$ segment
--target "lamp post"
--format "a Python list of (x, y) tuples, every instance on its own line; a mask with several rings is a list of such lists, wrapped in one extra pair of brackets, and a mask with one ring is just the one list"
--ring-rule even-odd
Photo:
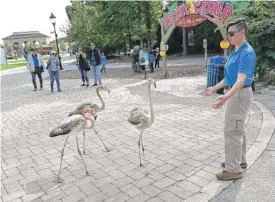
[(60, 70), (63, 70), (61, 59), (60, 55), (59, 54), (59, 50), (58, 41), (57, 36), (58, 38), (56, 31), (55, 24), (56, 26), (56, 18), (54, 14), (52, 13), (51, 12), (50, 19), (51, 23), (53, 24), (55, 36), (57, 49), (58, 56), (60, 64)]

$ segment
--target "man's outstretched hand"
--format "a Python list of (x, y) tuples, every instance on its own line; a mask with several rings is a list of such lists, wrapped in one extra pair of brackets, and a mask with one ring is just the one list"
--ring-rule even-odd
[(215, 87), (210, 87), (208, 88), (207, 88), (205, 92), (205, 96), (211, 96), (214, 92), (215, 94), (216, 90)]
[(218, 97), (215, 99), (219, 101), (211, 106), (213, 107), (211, 108), (218, 109), (219, 108), (229, 99), (227, 95), (222, 95)]

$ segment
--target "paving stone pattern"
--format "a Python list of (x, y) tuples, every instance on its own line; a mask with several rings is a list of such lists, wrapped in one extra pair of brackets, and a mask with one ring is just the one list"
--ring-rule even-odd
[[(139, 167), (138, 148), (137, 141), (140, 133), (127, 122), (130, 110), (135, 107), (149, 108), (147, 87), (142, 80), (132, 79), (105, 79), (104, 84), (110, 88), (111, 94), (102, 91), (102, 96), (106, 103), (106, 109), (98, 114), (96, 128), (111, 151), (106, 153), (99, 139), (92, 130), (87, 132), (85, 161), (91, 176), (85, 176), (84, 167), (76, 150), (75, 138), (71, 137), (68, 142), (65, 152), (61, 177), (65, 182), (56, 184), (56, 175), (59, 169), (60, 153), (66, 137), (62, 136), (54, 138), (49, 137), (50, 130), (59, 124), (77, 104), (89, 100), (100, 103), (94, 87), (84, 88), (79, 88), (79, 80), (73, 79), (62, 80), (63, 93), (49, 93), (49, 81), (45, 81), (45, 90), (35, 92), (31, 91), (33, 84), (27, 84), (2, 90), (2, 115), (1, 158), (2, 162), (1, 173), (1, 201), (82, 201), (93, 202), (105, 201), (111, 202), (128, 201), (134, 202), (183, 201), (195, 195), (215, 179), (214, 173), (220, 171), (219, 167), (224, 158), (223, 124), (224, 108), (217, 110), (210, 109), (215, 98), (207, 98), (202, 95), (202, 91), (205, 85), (205, 76), (199, 76), (157, 81), (157, 88), (152, 90), (152, 95), (156, 120), (152, 127), (145, 132), (143, 139), (147, 161), (147, 167), (150, 173), (149, 177), (145, 177), (145, 167)], [(259, 132), (263, 120), (261, 112), (256, 105), (252, 104), (246, 124), (248, 134), (248, 150), (254, 142)], [(82, 149), (82, 137), (80, 133), (80, 145)]]

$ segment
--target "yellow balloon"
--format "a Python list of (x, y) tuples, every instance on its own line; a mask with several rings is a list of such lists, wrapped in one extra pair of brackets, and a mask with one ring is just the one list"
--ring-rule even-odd
[(160, 51), (160, 56), (162, 57), (166, 56), (166, 52), (164, 51)]
[(230, 42), (226, 40), (222, 40), (220, 43), (220, 47), (223, 49), (227, 49), (230, 45)]

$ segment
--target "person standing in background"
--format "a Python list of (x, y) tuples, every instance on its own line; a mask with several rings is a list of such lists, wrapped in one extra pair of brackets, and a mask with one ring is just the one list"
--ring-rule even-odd
[(51, 55), (47, 63), (46, 70), (47, 68), (50, 76), (50, 82), (51, 92), (54, 92), (53, 88), (54, 82), (54, 80), (56, 80), (58, 92), (62, 92), (61, 88), (60, 87), (60, 78), (59, 80), (60, 65), (58, 57), (56, 57), (56, 53), (55, 51), (51, 51)]
[(155, 59), (153, 54), (152, 51), (150, 51), (148, 57), (149, 62), (150, 72), (154, 72), (154, 61)]
[(107, 59), (104, 53), (102, 53), (101, 61), (102, 63), (102, 67), (100, 71), (102, 74), (103, 70), (106, 76), (106, 71)]
[(159, 70), (159, 65), (160, 55), (159, 48), (156, 48), (155, 55), (155, 70)]
[(89, 86), (89, 82), (88, 73), (85, 69), (86, 69), (85, 62), (86, 55), (83, 53), (81, 48), (79, 48), (78, 51), (77, 55), (76, 53), (77, 65), (78, 69), (81, 75), (82, 83), (81, 87), (85, 86), (87, 87)]
[(100, 72), (102, 64), (101, 59), (101, 55), (100, 51), (96, 48), (94, 43), (91, 43), (90, 46), (90, 51), (88, 53), (89, 58), (90, 62), (90, 63), (92, 67), (94, 78), (94, 82), (93, 86), (102, 85), (101, 76), (101, 72)]
[(40, 84), (40, 90), (44, 89), (43, 88), (43, 84), (42, 75), (41, 75), (43, 71), (44, 66), (44, 62), (40, 54), (37, 54), (35, 49), (31, 49), (31, 53), (28, 57), (27, 67), (29, 72), (30, 72), (32, 76), (32, 80), (34, 88), (34, 91), (38, 90), (37, 89), (36, 79), (36, 75), (38, 76)]

